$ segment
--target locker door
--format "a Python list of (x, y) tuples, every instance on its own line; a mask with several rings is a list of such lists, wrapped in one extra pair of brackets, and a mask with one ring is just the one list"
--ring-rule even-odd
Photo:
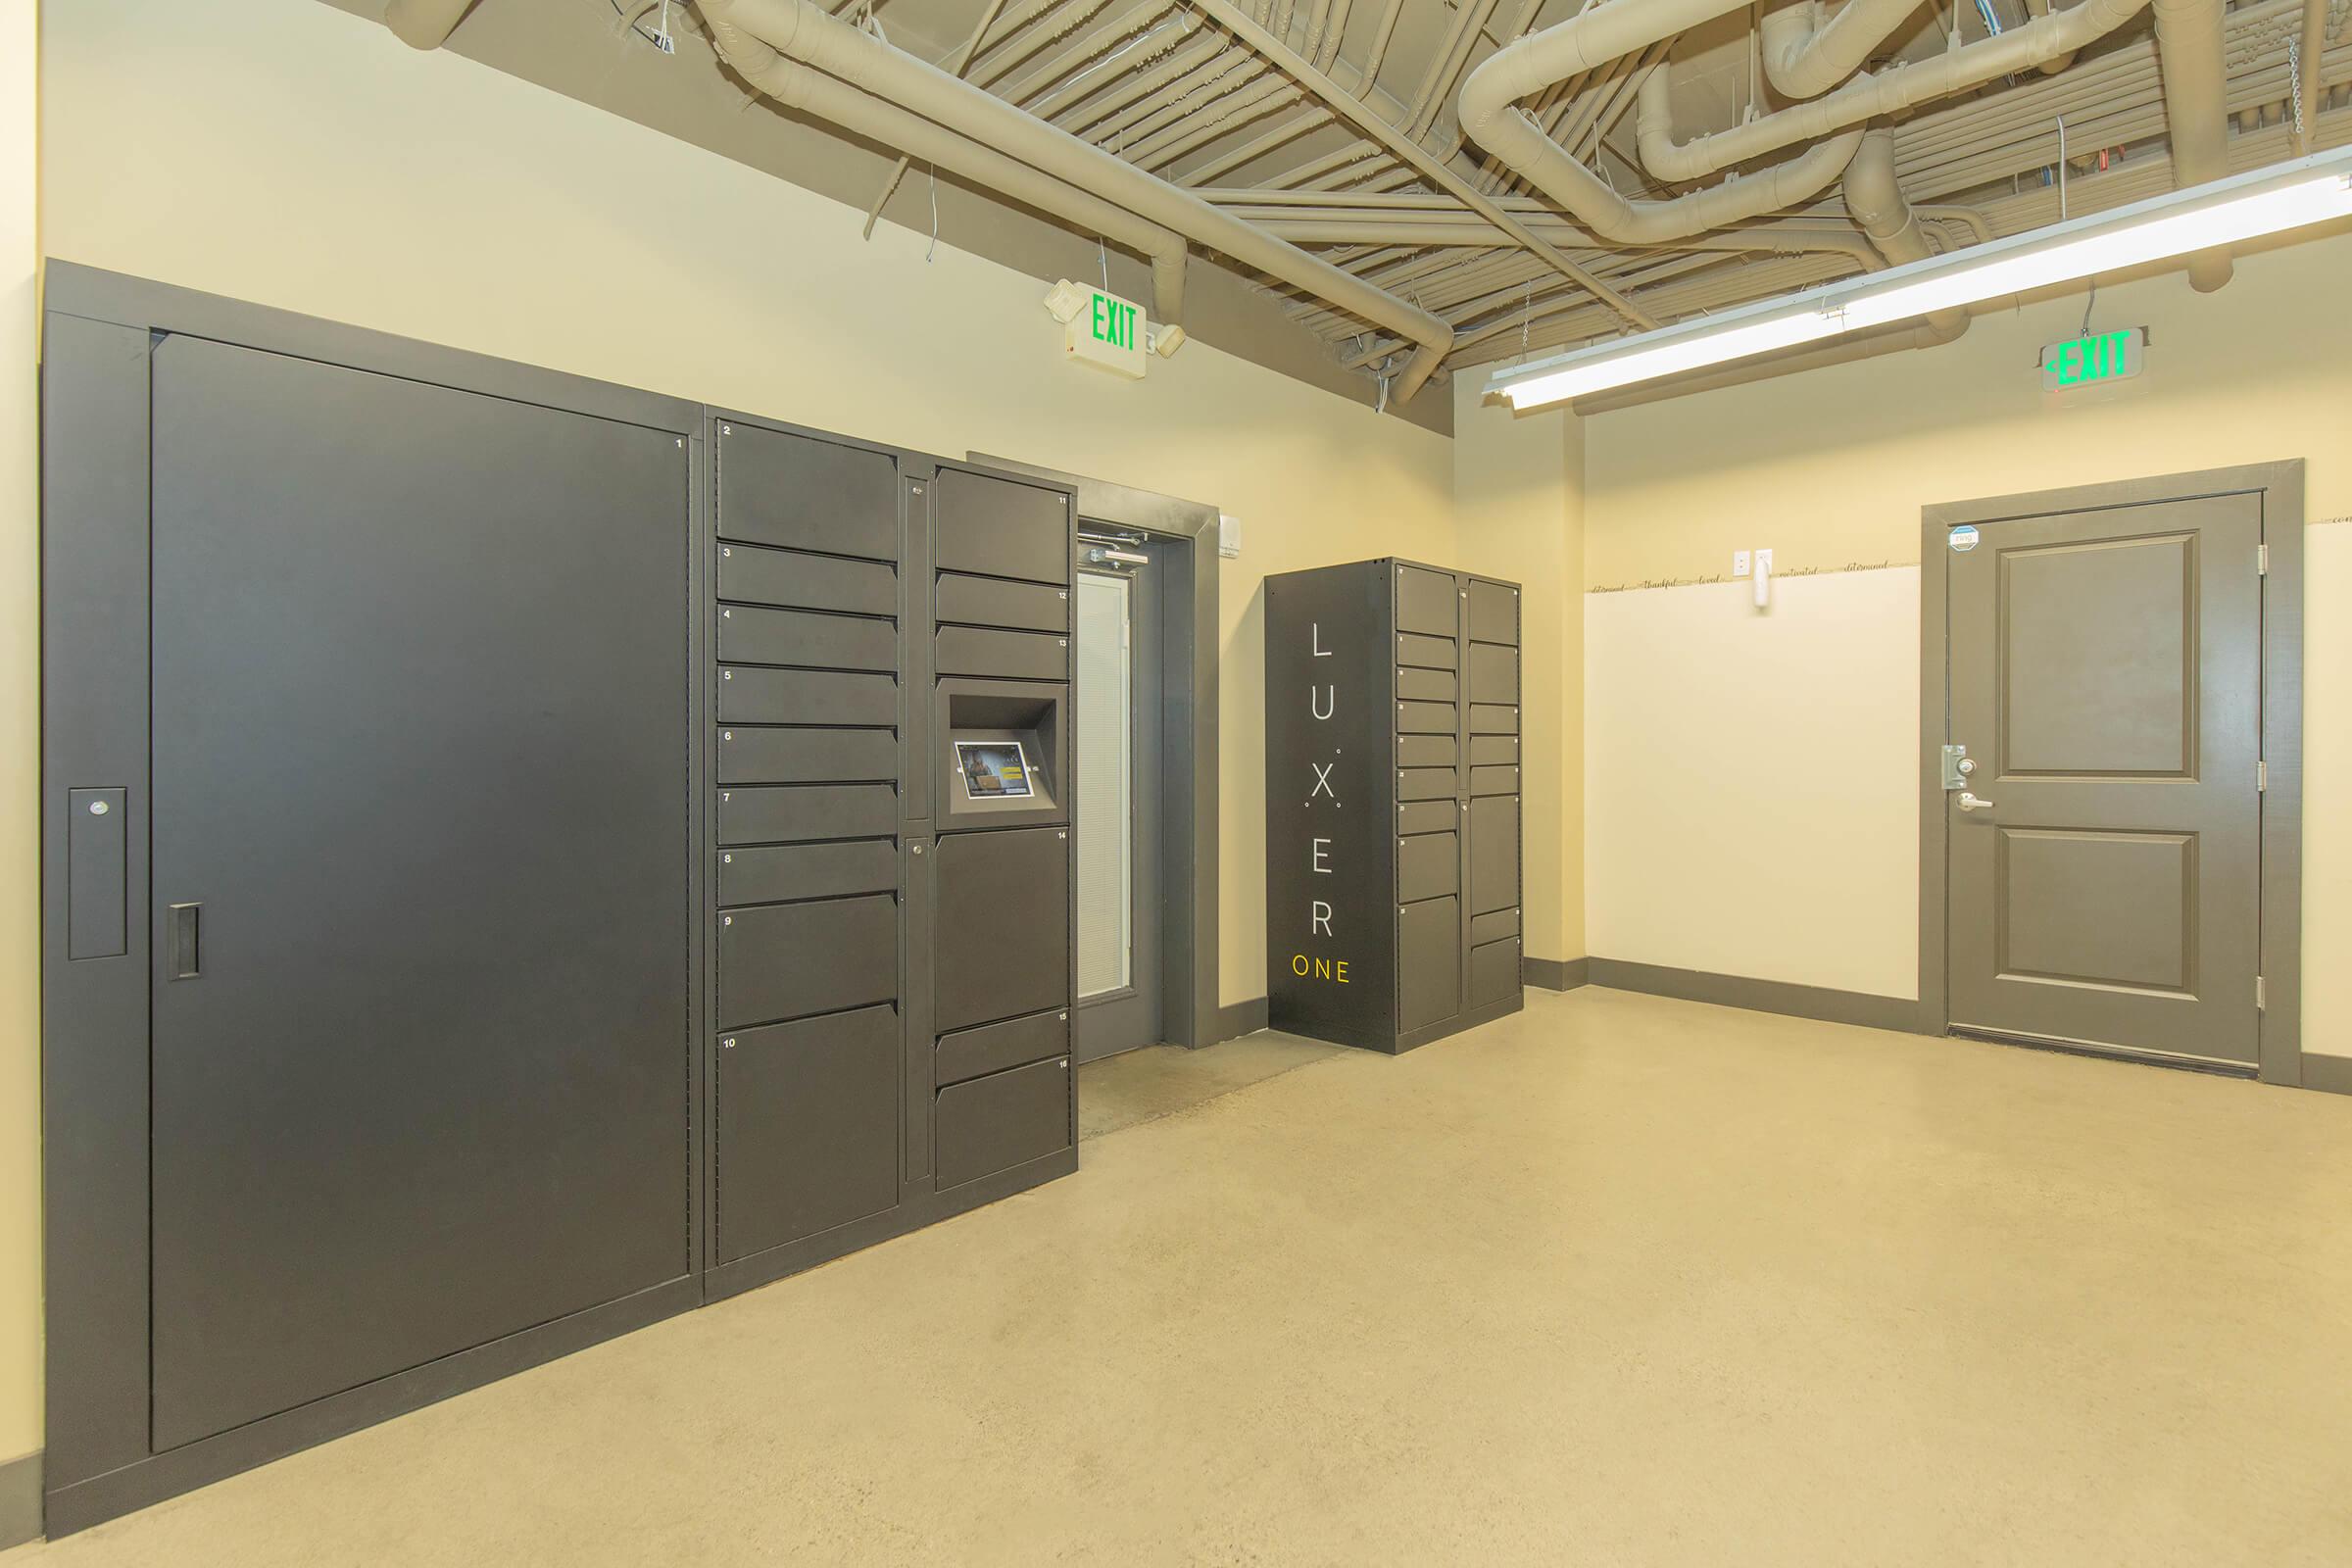
[(669, 433), (196, 339), (167, 338), (153, 365), (153, 1444), (159, 1451), (634, 1293), (687, 1273), (687, 594), (688, 458)]

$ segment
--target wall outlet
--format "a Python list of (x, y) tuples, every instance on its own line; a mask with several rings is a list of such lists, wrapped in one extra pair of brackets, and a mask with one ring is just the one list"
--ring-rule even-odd
[(1220, 557), (1228, 559), (1238, 558), (1241, 553), (1241, 519), (1234, 515), (1221, 514), (1219, 520), (1218, 552)]
[(1746, 550), (1735, 551), (1732, 576), (1736, 579), (1749, 577), (1751, 569), (1751, 559), (1750, 552)]

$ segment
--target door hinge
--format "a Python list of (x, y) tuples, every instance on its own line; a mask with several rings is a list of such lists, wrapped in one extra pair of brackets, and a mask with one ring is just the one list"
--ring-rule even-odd
[(2270, 551), (2268, 543), (2258, 545), (2257, 558), (2258, 575), (2267, 575), (2270, 562)]
[(2258, 793), (2267, 792), (2268, 773), (2267, 768), (2267, 760), (2259, 760), (2257, 765), (2257, 783)]
[(2258, 975), (2255, 984), (2257, 1011), (2267, 1010), (2267, 985), (2264, 977)]

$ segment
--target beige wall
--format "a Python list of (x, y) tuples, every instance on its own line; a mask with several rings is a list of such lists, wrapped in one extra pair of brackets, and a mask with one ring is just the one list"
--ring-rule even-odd
[(1584, 956), (1583, 632), (1582, 438), (1576, 423), (1558, 411), (1520, 417), (1479, 402), (1483, 374), (1455, 378), (1454, 510), (1460, 540), (1459, 566), (1522, 584), (1523, 954), (1555, 961)]
[[(1263, 996), (1262, 576), (1275, 571), (1388, 554), (1447, 562), (1455, 557), (1449, 441), (1195, 343), (1131, 384), (1064, 365), (1036, 281), (991, 264), (885, 225), (863, 244), (858, 212), (451, 55), (412, 53), (376, 25), (308, 0), (52, 0), (41, 58), (46, 254), (434, 341), (946, 454), (984, 450), (1218, 505), (1245, 520), (1244, 555), (1222, 564), (1222, 998)], [(32, 888), (33, 566), (20, 466), (9, 466), (0, 560), (0, 724), (27, 743), (0, 753), (0, 819), (13, 824), (0, 856), (0, 1457), (37, 1445), (37, 1298), (25, 1249), (39, 1213), (29, 1116), (34, 1066)], [(0, 432), (22, 444), (26, 350), (19, 349)], [(13, 121), (0, 143), (1, 180), (22, 180), (27, 146)], [(7, 260), (11, 333), (25, 305), (14, 230)], [(7, 222), (24, 204), (0, 186)]]
[[(1918, 569), (1900, 568), (1792, 578), (1773, 585), (1769, 608), (1757, 610), (1745, 582), (1592, 594), (1586, 609), (1588, 904), (1592, 952), (1612, 958), (1905, 998), (1917, 995), (1917, 877)], [(1908, 639), (1912, 658), (1855, 658), (1855, 650), (1900, 648)], [(1811, 824), (1828, 836), (1809, 843), (1798, 831)]]
[(38, 944), (38, 753), (36, 476), (37, 384), (33, 358), (36, 238), (35, 0), (0, 0), (0, 1464), (40, 1445)]
[[(2094, 325), (2149, 325), (2148, 373), (2113, 400), (2045, 409), (2034, 367), (2036, 347), (2080, 329), (2081, 294), (1982, 317), (1959, 343), (1600, 416), (1587, 422), (1587, 555), (1589, 587), (1725, 575), (1735, 548), (1773, 547), (1781, 571), (1917, 561), (1920, 508), (1928, 503), (2295, 457), (2308, 460), (2305, 1049), (2352, 1055), (2352, 968), (2331, 956), (2352, 950), (2352, 644), (2339, 608), (2352, 601), (2352, 524), (2319, 521), (2352, 515), (2352, 313), (2344, 309), (2352, 237), (2336, 236), (2243, 258), (2227, 291), (2197, 297), (2175, 275), (2101, 290)], [(1769, 623), (1699, 666), (1687, 639), (1736, 637), (1739, 622), (1710, 613), (1707, 597), (1738, 592), (1694, 586), (1591, 598), (1591, 698), (1611, 708), (1589, 731), (1588, 787), (1596, 862), (1587, 898), (1595, 954), (1913, 996), (1887, 939), (1915, 942), (1915, 863), (1887, 840), (1892, 825), (1916, 814), (1911, 770), (1886, 764), (1915, 722), (1916, 701), (1896, 703), (1888, 675), (1918, 668), (1917, 613), (1877, 593), (1897, 574), (1867, 571), (1786, 581)], [(1629, 861), (1602, 864), (1596, 847), (1632, 822), (1649, 847), (1686, 846), (1683, 876), (1637, 875)], [(1745, 842), (1774, 846), (1777, 866), (1687, 851), (1691, 844), (1725, 844), (1736, 821)], [(1815, 614), (1841, 627), (1839, 637), (1787, 638)], [(1852, 719), (1864, 759), (1821, 715)], [(1768, 681), (1740, 662), (1770, 646)], [(1670, 759), (1703, 775), (1661, 778)], [(1612, 940), (1642, 941), (1642, 954), (1612, 952)], [(1735, 689), (1753, 706), (1729, 711)]]

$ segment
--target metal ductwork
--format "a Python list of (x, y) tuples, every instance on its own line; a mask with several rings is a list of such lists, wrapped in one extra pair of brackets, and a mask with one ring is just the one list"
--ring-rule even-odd
[(1757, 24), (1763, 72), (1776, 90), (1790, 98), (1812, 98), (1851, 77), (1886, 38), (1920, 8), (1920, 0), (1850, 0), (1824, 25), (1820, 0), (1806, 2), (1763, 15)]
[[(2085, 0), (2082, 5), (2036, 19), (2009, 31), (1912, 64), (1856, 78), (1825, 96), (1774, 112), (1726, 130), (1676, 143), (1666, 81), (1656, 73), (1642, 83), (1638, 114), (1639, 150), (1642, 166), (1660, 178), (1679, 181), (1700, 178), (1789, 146), (1809, 142), (1850, 126), (2035, 68), (2044, 61), (2070, 53), (2123, 25), (2151, 0)], [(2211, 4), (2218, 17), (2220, 0), (2188, 0), (2192, 4)], [(2218, 29), (2214, 41), (2218, 69)]]
[(1011, 199), (1046, 212), (1146, 256), (1152, 266), (1154, 319), (1180, 325), (1188, 251), (1182, 237), (1134, 214), (939, 124), (786, 58), (728, 22), (726, 0), (708, 0), (702, 9), (719, 57), (761, 92), (781, 103), (965, 177)]
[(1837, 181), (1859, 142), (1859, 131), (1828, 140), (1778, 166), (1666, 201), (1632, 201), (1617, 192), (1515, 106), (1521, 100), (1580, 74), (1597, 69), (1717, 17), (1744, 9), (1744, 0), (1621, 0), (1592, 9), (1498, 50), (1466, 77), (1459, 96), (1459, 119), (1464, 134), (1600, 236), (1622, 244), (1654, 244), (1740, 222), (1809, 200)]
[(401, 40), (419, 50), (434, 50), (443, 45), (472, 4), (474, 0), (390, 0), (384, 19), (387, 25)]
[[(2154, 0), (2155, 26), (2175, 188), (2186, 188), (2230, 173), (2226, 143), (2228, 128), (2223, 31), (2224, 0)], [(2233, 268), (2227, 248), (2191, 256), (2187, 270), (2192, 287), (2205, 293), (2219, 289), (2230, 281)]]
[[(1855, 222), (1890, 266), (1925, 260), (1935, 254), (1897, 180), (1893, 135), (1886, 129), (1869, 130), (1847, 170), (1842, 186), (1846, 206)], [(1953, 309), (1926, 318), (1926, 328), (1936, 342), (1948, 342), (1966, 331), (1969, 319), (1966, 309)]]
[(1221, 212), (1201, 199), (832, 17), (807, 0), (697, 0), (723, 51), (741, 58), (745, 35), (806, 66), (1015, 159), (1284, 281), (1417, 345), (1396, 381), (1395, 396), (1401, 402), (1422, 388), (1453, 343), (1453, 329), (1443, 319)]

